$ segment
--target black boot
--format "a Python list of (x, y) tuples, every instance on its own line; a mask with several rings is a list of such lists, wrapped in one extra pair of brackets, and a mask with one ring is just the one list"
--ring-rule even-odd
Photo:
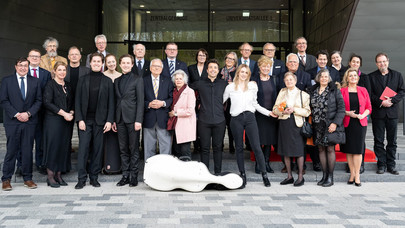
[(328, 176), (327, 172), (323, 172), (323, 176), (321, 180), (317, 183), (318, 186), (322, 186), (324, 182), (325, 182), (328, 177)]
[(274, 173), (274, 171), (271, 167), (268, 161), (266, 164), (266, 171), (269, 173)]
[(255, 162), (255, 173), (260, 174), (261, 173), (258, 166), (257, 162)]
[(240, 172), (240, 177), (242, 178), (243, 182), (241, 187), (239, 188), (241, 189), (245, 188), (247, 180), (246, 182), (246, 174), (243, 170), (243, 172)]
[(324, 182), (322, 185), (324, 187), (329, 187), (333, 185), (334, 184), (333, 177), (333, 173), (329, 173), (328, 177)]
[(267, 173), (265, 172), (263, 172), (262, 175), (263, 182), (265, 186), (266, 187), (270, 187), (270, 185), (271, 185), (269, 180), (267, 176)]

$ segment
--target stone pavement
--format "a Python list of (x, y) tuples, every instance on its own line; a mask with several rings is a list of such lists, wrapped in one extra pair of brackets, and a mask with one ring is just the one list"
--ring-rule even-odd
[(0, 227), (182, 227), (297, 227), (405, 227), (405, 183), (366, 183), (361, 187), (339, 183), (329, 188), (320, 187), (313, 183), (306, 183), (303, 187), (283, 186), (273, 182), (271, 188), (266, 188), (259, 182), (248, 182), (246, 188), (241, 190), (225, 191), (205, 190), (199, 193), (191, 193), (179, 190), (168, 192), (160, 192), (151, 189), (143, 183), (133, 189), (127, 186), (117, 188), (113, 182), (102, 183), (100, 188), (88, 186), (81, 190), (74, 190), (74, 183), (70, 182), (69, 186), (57, 189), (46, 187), (44, 183), (40, 183), (37, 189), (31, 190), (23, 187), (21, 183), (14, 183), (12, 192), (0, 192)]

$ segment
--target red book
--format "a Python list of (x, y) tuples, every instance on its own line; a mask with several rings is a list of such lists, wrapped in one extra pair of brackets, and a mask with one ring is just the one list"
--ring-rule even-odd
[(388, 87), (386, 87), (380, 97), (380, 100), (386, 100), (388, 99), (384, 97), (390, 97), (390, 98), (396, 95), (397, 93), (390, 88)]

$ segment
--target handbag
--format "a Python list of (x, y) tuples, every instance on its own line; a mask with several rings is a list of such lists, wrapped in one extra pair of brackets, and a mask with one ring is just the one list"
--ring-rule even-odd
[(343, 127), (338, 127), (334, 132), (330, 133), (327, 131), (324, 138), (324, 143), (329, 144), (345, 144), (346, 142), (346, 137), (345, 132)]
[[(306, 138), (311, 138), (313, 134), (312, 127), (310, 123), (306, 121), (304, 117), (302, 117), (303, 119), (303, 125), (300, 130), (301, 135)], [(302, 98), (302, 91), (300, 92), (301, 102), (301, 107), (303, 107)]]
[(167, 125), (167, 130), (174, 130), (177, 122), (177, 116), (172, 116), (174, 117), (170, 117), (168, 120)]

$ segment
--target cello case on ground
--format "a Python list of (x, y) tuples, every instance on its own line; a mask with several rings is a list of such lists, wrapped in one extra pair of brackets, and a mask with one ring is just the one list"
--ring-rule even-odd
[(182, 161), (171, 155), (159, 154), (148, 159), (145, 164), (144, 173), (144, 182), (150, 187), (156, 190), (165, 191), (170, 191), (176, 189), (183, 189), (192, 192), (200, 192), (209, 184), (218, 184), (222, 185), (228, 189), (237, 189), (241, 187), (243, 182), (242, 178), (238, 175), (233, 173), (226, 174), (222, 176), (218, 176), (212, 175), (203, 163), (195, 161)]
[(103, 164), (102, 173), (110, 175), (115, 174), (120, 174), (121, 172), (121, 160), (118, 141), (118, 137), (117, 133), (110, 131), (106, 133), (105, 134), (104, 138), (103, 157)]

